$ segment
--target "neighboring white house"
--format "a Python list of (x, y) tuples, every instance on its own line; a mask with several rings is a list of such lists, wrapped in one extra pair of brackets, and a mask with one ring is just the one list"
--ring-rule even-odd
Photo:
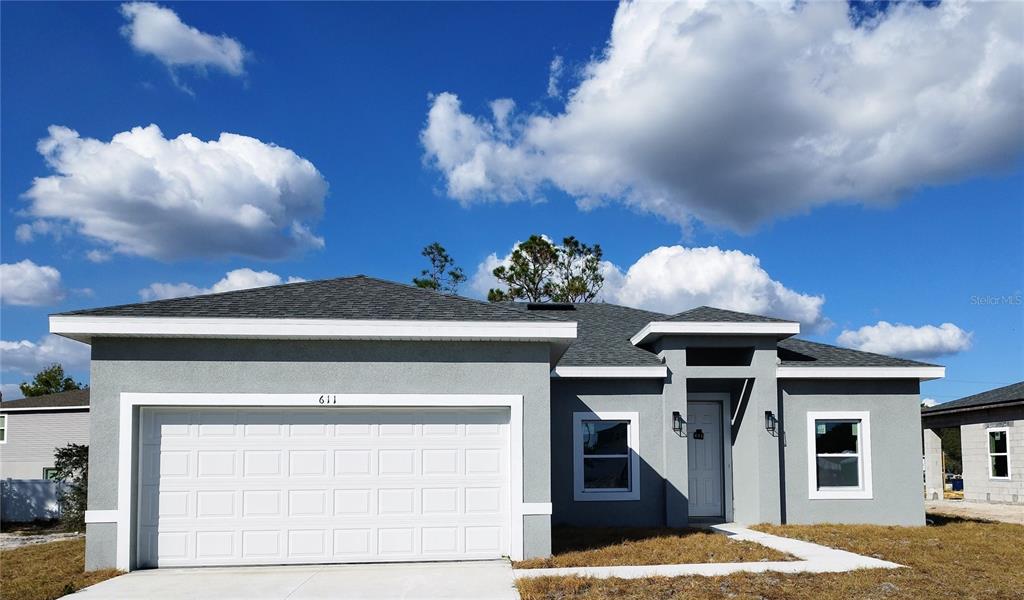
[(56, 448), (72, 443), (89, 444), (89, 390), (85, 389), (2, 402), (0, 406), (0, 479), (48, 479), (54, 467), (54, 453)]
[(941, 443), (935, 430), (952, 427), (960, 427), (965, 501), (1024, 505), (1024, 381), (931, 407), (922, 410), (922, 423), (924, 428), (927, 495), (931, 499), (942, 498)]

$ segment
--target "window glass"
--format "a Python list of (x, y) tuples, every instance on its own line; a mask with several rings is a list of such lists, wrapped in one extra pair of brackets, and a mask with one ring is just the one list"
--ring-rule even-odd
[(853, 421), (816, 421), (816, 454), (856, 454), (858, 450), (859, 422)]
[(818, 488), (833, 487), (859, 487), (859, 457), (854, 456), (848, 457), (817, 457)]
[(6, 415), (0, 415), (0, 442), (6, 442)]
[(43, 479), (55, 479), (57, 474), (57, 468), (49, 467), (51, 468), (43, 468)]
[(991, 477), (1009, 477), (1008, 458), (1004, 453), (1003, 455), (994, 455), (990, 456), (991, 462)]
[(584, 421), (580, 424), (582, 428), (583, 450), (585, 455), (628, 455), (628, 421)]
[(819, 489), (840, 487), (844, 488), (860, 486), (860, 448), (859, 444), (860, 422), (849, 420), (815, 420), (815, 440), (817, 485)]
[(584, 489), (628, 489), (630, 484), (629, 471), (629, 458), (584, 458)]
[(989, 431), (989, 453), (1007, 453), (1007, 431)]

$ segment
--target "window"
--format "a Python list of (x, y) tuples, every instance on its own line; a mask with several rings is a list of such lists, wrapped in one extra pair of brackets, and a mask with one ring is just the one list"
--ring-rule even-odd
[(53, 467), (43, 468), (43, 479), (51, 480), (56, 479), (57, 469)]
[(1010, 479), (1008, 444), (1008, 427), (987, 428), (989, 463), (989, 475), (991, 479)]
[(869, 412), (808, 412), (808, 486), (810, 499), (872, 499)]
[(0, 415), (0, 444), (7, 442), (7, 415)]
[(639, 463), (638, 432), (639, 424), (638, 413), (632, 412), (577, 412), (573, 414), (574, 474), (574, 499), (578, 501), (639, 500)]

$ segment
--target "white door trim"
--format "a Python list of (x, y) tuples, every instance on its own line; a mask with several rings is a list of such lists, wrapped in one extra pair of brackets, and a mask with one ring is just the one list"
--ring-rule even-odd
[(524, 503), (522, 462), (523, 452), (523, 399), (522, 395), (498, 394), (292, 394), (240, 393), (145, 393), (123, 392), (120, 396), (118, 453), (118, 496), (116, 509), (107, 511), (92, 511), (96, 517), (113, 517), (116, 513), (117, 532), (116, 541), (116, 568), (126, 571), (130, 569), (131, 559), (132, 488), (131, 481), (134, 464), (132, 449), (134, 428), (133, 418), (134, 408), (141, 406), (280, 406), (322, 408), (329, 406), (354, 407), (508, 407), (510, 411), (509, 432), (510, 457), (509, 474), (510, 480), (509, 555), (512, 560), (523, 560), (523, 514), (542, 514), (540, 503)]

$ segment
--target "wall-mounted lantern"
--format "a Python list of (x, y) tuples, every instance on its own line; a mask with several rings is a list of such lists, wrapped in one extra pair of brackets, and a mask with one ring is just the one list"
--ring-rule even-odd
[(768, 410), (764, 412), (765, 422), (765, 428), (770, 434), (774, 436), (777, 431), (778, 420), (772, 411)]
[(672, 416), (672, 429), (675, 433), (681, 437), (687, 437), (683, 429), (685, 422), (680, 412), (678, 411), (673, 411)]

